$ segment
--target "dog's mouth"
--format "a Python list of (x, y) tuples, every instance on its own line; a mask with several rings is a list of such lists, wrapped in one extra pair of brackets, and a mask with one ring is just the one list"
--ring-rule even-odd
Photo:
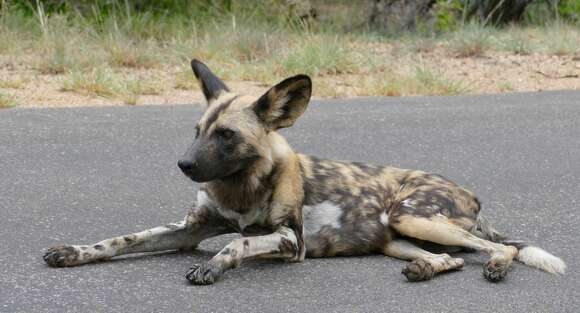
[(209, 176), (205, 176), (199, 175), (194, 173), (184, 172), (184, 175), (191, 179), (193, 181), (198, 183), (202, 183), (207, 182), (213, 180), (215, 180), (215, 178)]
[(226, 180), (231, 177), (238, 176), (245, 170), (241, 169), (242, 170), (234, 170), (230, 172), (222, 173), (206, 173), (186, 171), (183, 171), (184, 175), (191, 179), (193, 181), (199, 183), (203, 183), (212, 181), (217, 180)]
[(199, 183), (204, 183), (212, 181), (220, 180), (225, 181), (234, 181), (239, 180), (240, 177), (247, 175), (247, 169), (241, 168), (243, 169), (236, 169), (229, 173), (221, 175), (207, 176), (203, 176), (195, 173), (187, 172), (183, 172), (185, 176), (189, 178), (193, 181)]

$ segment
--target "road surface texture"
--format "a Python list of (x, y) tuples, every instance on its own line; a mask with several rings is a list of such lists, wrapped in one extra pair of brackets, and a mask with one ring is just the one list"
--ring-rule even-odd
[(0, 312), (396, 312), (580, 312), (580, 123), (580, 92), (547, 92), (482, 96), (387, 98), (313, 101), (303, 118), (292, 128), (282, 132), (297, 151), (329, 158), (363, 161), (438, 172), (476, 191), (483, 203), (483, 211), (497, 227), (515, 238), (526, 239), (565, 259), (569, 272), (561, 278), (515, 263), (506, 280), (493, 285), (482, 277), (483, 254), (460, 254), (466, 259), (466, 268), (423, 283), (408, 283), (400, 272), (405, 262), (380, 256), (307, 260), (303, 263), (251, 262), (227, 273), (223, 280), (211, 286), (190, 286), (183, 276), (191, 264), (206, 261), (235, 235), (220, 237), (203, 242), (197, 251), (124, 258), (109, 262), (62, 269), (49, 268), (42, 260), (43, 249), (60, 243), (84, 244), (182, 219), (198, 187), (181, 174), (175, 163), (193, 139), (194, 125), (202, 112), (198, 105), (57, 109), (13, 109), (0, 111)]

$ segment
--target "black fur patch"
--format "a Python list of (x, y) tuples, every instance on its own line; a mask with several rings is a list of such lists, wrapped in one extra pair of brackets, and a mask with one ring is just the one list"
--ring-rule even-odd
[(279, 244), (279, 252), (283, 255), (296, 255), (298, 251), (298, 248), (295, 243), (290, 240), (286, 238), (281, 238), (281, 240)]
[(219, 95), (222, 91), (229, 91), (229, 88), (216, 76), (211, 71), (206, 65), (199, 61), (195, 59), (191, 61), (191, 66), (195, 76), (201, 83), (202, 91), (207, 100), (217, 99)]

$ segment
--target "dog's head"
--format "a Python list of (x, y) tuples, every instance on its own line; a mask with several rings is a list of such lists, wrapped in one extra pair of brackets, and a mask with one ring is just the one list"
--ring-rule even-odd
[(290, 127), (305, 111), (311, 96), (312, 84), (310, 78), (305, 75), (299, 75), (288, 78), (269, 89), (266, 93), (259, 97), (244, 96), (233, 93), (206, 65), (195, 59), (190, 62), (194, 73), (199, 82), (207, 103), (205, 112), (195, 127), (195, 138), (192, 144), (178, 164), (183, 173), (196, 182), (205, 182), (225, 178), (243, 172), (261, 159), (271, 157), (271, 148), (267, 139), (269, 133), (281, 128)]

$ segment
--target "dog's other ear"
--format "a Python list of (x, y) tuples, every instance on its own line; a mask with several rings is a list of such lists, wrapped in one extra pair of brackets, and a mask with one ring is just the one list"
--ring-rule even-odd
[(311, 96), (312, 86), (311, 79), (305, 75), (298, 75), (286, 79), (270, 89), (262, 96), (261, 96), (253, 106), (253, 109), (261, 122), (264, 123), (269, 130), (274, 130), (292, 126), (295, 121), (303, 114), (306, 109)]
[(191, 62), (191, 66), (195, 76), (198, 80), (201, 86), (201, 88), (206, 99), (208, 104), (212, 101), (217, 99), (222, 92), (228, 92), (229, 89), (222, 80), (220, 80), (205, 64), (194, 58)]

